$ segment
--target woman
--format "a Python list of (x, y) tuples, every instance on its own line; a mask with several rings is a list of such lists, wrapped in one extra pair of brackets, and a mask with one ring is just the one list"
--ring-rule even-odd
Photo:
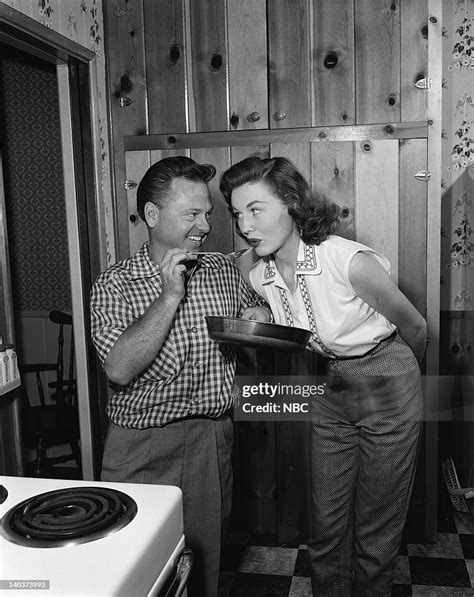
[(338, 208), (313, 195), (307, 182), (290, 161), (284, 158), (263, 159), (252, 157), (235, 164), (222, 175), (220, 187), (236, 222), (237, 229), (261, 258), (249, 274), (254, 289), (270, 304), (276, 322), (306, 328), (312, 331), (310, 346), (327, 364), (327, 392), (314, 400), (312, 420), (312, 538), (308, 546), (311, 559), (313, 593), (318, 596), (379, 596), (391, 594), (393, 568), (398, 552), (414, 477), (421, 416), (421, 388), (419, 363), (423, 357), (426, 341), (426, 322), (390, 278), (388, 259), (368, 247), (333, 234), (338, 222)]

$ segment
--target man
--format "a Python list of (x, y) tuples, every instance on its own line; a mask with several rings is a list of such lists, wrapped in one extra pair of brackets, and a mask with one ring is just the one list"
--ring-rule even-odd
[(200, 165), (186, 157), (172, 157), (157, 162), (147, 171), (138, 188), (137, 197), (138, 213), (148, 226), (149, 240), (135, 255), (112, 266), (99, 276), (92, 290), (91, 307), (93, 340), (108, 378), (118, 388), (107, 407), (110, 424), (105, 445), (101, 480), (176, 485), (182, 489), (186, 543), (194, 552), (194, 563), (188, 590), (189, 597), (214, 597), (217, 593), (222, 528), (230, 513), (232, 476), (231, 463), (233, 428), (228, 412), (234, 400), (232, 385), (235, 369), (235, 349), (230, 345), (218, 345), (208, 337), (205, 315), (241, 316), (261, 320), (269, 320), (269, 312), (245, 283), (238, 270), (229, 259), (217, 255), (197, 255), (209, 232), (212, 209), (208, 184), (216, 172), (212, 165)]

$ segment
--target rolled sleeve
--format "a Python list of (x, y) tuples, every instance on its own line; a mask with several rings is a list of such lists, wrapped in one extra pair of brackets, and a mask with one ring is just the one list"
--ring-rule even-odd
[(242, 298), (241, 313), (245, 308), (259, 306), (268, 308), (270, 310), (268, 303), (247, 284), (245, 280), (241, 277), (241, 283), (240, 294)]
[(100, 360), (103, 366), (106, 359), (111, 349), (124, 330), (128, 328), (134, 320), (134, 316), (131, 305), (126, 301), (119, 289), (109, 281), (99, 279), (95, 284), (92, 290), (90, 306), (91, 314), (91, 332), (92, 340)]

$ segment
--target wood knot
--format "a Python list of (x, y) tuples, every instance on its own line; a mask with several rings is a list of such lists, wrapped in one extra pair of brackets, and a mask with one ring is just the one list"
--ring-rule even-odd
[(211, 66), (214, 70), (218, 70), (222, 67), (223, 61), (222, 56), (219, 54), (214, 54), (211, 58)]
[(233, 112), (230, 118), (230, 123), (232, 128), (235, 129), (238, 127), (239, 123), (239, 116), (234, 112)]
[(179, 61), (180, 57), (180, 50), (178, 46), (177, 45), (173, 45), (170, 49), (169, 55), (171, 63), (176, 63)]
[(334, 69), (338, 62), (338, 56), (333, 52), (326, 54), (323, 63), (326, 69)]

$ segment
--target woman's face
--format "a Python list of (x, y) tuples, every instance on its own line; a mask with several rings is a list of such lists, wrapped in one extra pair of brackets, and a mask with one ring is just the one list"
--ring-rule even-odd
[(261, 257), (267, 256), (272, 254), (277, 255), (293, 248), (299, 239), (296, 227), (293, 220), (289, 214), (287, 208), (280, 199), (273, 194), (265, 182), (257, 181), (258, 182), (247, 183), (233, 190), (231, 198), (232, 210), (241, 232), (246, 238), (248, 242), (254, 249), (256, 254)]

